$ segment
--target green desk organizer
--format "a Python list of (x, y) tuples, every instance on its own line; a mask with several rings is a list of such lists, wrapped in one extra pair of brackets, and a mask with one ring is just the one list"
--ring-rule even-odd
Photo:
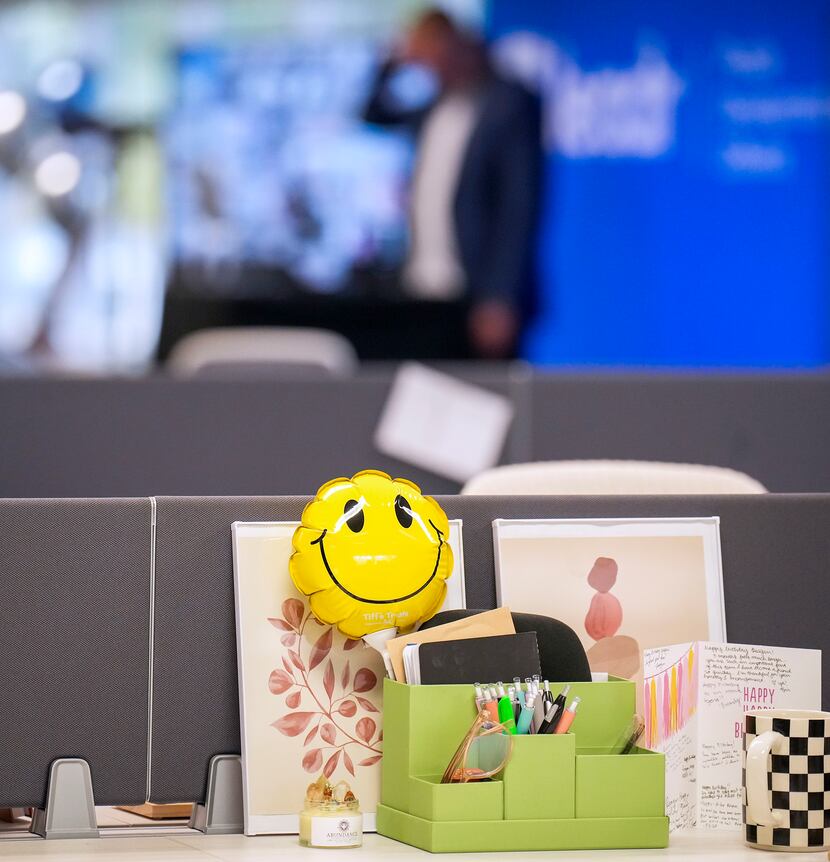
[(384, 685), (384, 747), (381, 802), (377, 810), (377, 831), (383, 835), (432, 852), (647, 848), (667, 847), (669, 822), (664, 809), (664, 756), (638, 748), (628, 755), (609, 754), (635, 711), (635, 683), (623, 680), (571, 684), (571, 696), (580, 696), (581, 702), (572, 732), (563, 735), (515, 736), (511, 761), (497, 780), (459, 784), (440, 784), (441, 775), (475, 716), (472, 686), (409, 686), (386, 679)]

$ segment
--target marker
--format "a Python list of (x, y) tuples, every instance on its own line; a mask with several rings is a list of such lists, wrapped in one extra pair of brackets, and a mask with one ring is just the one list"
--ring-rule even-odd
[(556, 727), (555, 734), (565, 734), (569, 729), (574, 721), (576, 712), (581, 699), (577, 695), (568, 707), (564, 712)]
[(507, 728), (507, 733), (516, 734), (516, 728), (512, 702), (505, 692), (503, 684), (499, 681), (498, 686), (499, 701), (498, 699), (498, 713), (500, 722)]
[(522, 709), (516, 728), (518, 734), (528, 734), (531, 729), (531, 725), (534, 714), (534, 696), (531, 691), (526, 695), (525, 704)]
[(566, 699), (571, 687), (567, 684), (553, 702), (546, 716), (542, 726), (539, 732), (551, 734), (556, 731), (556, 726), (565, 708)]

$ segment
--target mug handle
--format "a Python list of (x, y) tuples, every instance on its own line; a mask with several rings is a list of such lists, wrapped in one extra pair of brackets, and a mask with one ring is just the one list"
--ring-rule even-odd
[(780, 826), (784, 819), (782, 812), (771, 809), (768, 799), (768, 759), (773, 749), (780, 750), (785, 739), (781, 734), (773, 731), (766, 731), (755, 738), (748, 748), (746, 758), (746, 785), (748, 814), (755, 823), (765, 826)]

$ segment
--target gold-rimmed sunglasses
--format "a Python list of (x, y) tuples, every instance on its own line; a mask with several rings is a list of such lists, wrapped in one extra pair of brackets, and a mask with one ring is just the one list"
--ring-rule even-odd
[(512, 755), (513, 737), (504, 724), (494, 722), (490, 714), (485, 710), (481, 710), (453, 756), (442, 777), (441, 783), (463, 783), (492, 778), (503, 770)]

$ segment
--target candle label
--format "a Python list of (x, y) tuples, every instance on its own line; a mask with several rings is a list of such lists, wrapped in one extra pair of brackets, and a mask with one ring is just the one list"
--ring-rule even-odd
[(361, 814), (330, 817), (315, 816), (311, 818), (311, 846), (318, 847), (337, 847), (360, 846), (362, 842), (363, 828)]

